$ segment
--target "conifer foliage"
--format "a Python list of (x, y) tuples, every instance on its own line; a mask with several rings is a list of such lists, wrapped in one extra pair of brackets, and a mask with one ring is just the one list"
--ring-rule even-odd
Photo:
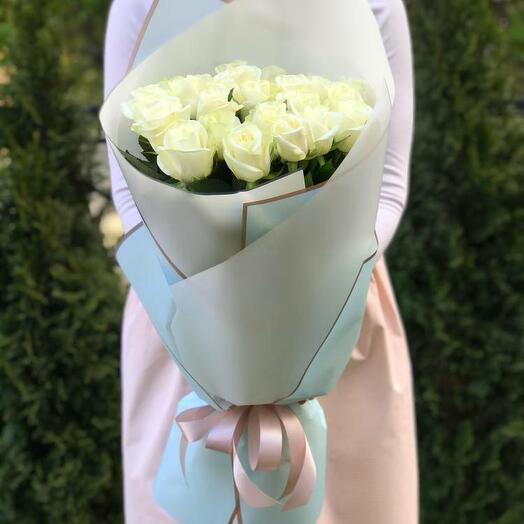
[(73, 96), (78, 79), (67, 62), (59, 29), (62, 2), (51, 0), (30, 1), (6, 0), (2, 3), (0, 33), (2, 52), (0, 98), (0, 284), (0, 504), (0, 524), (83, 524), (120, 522), (119, 375), (119, 330), (123, 294), (110, 257), (104, 250), (98, 224), (88, 213), (88, 196), (93, 190), (94, 166), (91, 160), (94, 146), (92, 118)]
[(524, 120), (516, 111), (511, 81), (516, 76), (507, 59), (507, 34), (502, 31), (489, 0), (412, 0), (408, 4), (416, 63), (417, 104), (416, 133), (408, 208), (396, 239), (387, 256), (411, 347), (415, 380), (421, 477), (422, 519), (423, 524), (522, 524), (524, 515)]

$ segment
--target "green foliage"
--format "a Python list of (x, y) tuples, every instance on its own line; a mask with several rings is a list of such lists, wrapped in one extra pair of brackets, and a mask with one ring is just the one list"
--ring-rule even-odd
[(507, 62), (506, 34), (498, 27), (496, 17), (488, 0), (414, 0), (408, 3), (416, 61), (417, 105), (416, 134), (408, 209), (395, 242), (387, 256), (410, 342), (415, 378), (421, 475), (422, 517), (423, 524), (521, 524), (524, 520), (524, 298), (524, 123), (521, 115), (515, 114), (511, 84), (512, 71)]
[(0, 524), (72, 524), (115, 523), (120, 521), (119, 375), (119, 329), (123, 293), (109, 257), (103, 249), (97, 222), (88, 213), (88, 196), (93, 190), (94, 117), (89, 117), (74, 98), (80, 81), (67, 62), (66, 40), (57, 28), (69, 21), (59, 15), (64, 3), (56, 0), (34, 2), (4, 1), (2, 5), (2, 69), (11, 79), (0, 87), (0, 214), (2, 221), (0, 236), (0, 413), (2, 419), (0, 431)]
[(152, 178), (170, 185), (181, 187), (188, 191), (203, 194), (229, 193), (251, 189), (267, 182), (300, 170), (304, 172), (305, 186), (310, 187), (325, 182), (333, 175), (347, 155), (338, 149), (333, 149), (324, 155), (308, 158), (298, 162), (283, 162), (279, 157), (272, 162), (270, 174), (266, 177), (262, 178), (255, 182), (248, 183), (235, 177), (224, 160), (219, 160), (215, 154), (215, 163), (211, 175), (203, 179), (192, 181), (188, 183), (182, 183), (164, 173), (157, 164), (157, 154), (148, 139), (141, 135), (138, 139), (139, 146), (141, 147), (140, 158), (134, 155), (130, 151), (119, 150), (127, 161), (142, 173)]

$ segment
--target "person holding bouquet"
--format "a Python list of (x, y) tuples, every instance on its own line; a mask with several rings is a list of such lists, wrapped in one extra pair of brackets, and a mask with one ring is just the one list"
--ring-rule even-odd
[[(351, 360), (334, 390), (320, 400), (326, 414), (329, 428), (326, 494), (319, 524), (354, 522), (361, 524), (415, 524), (418, 520), (418, 488), (416, 438), (411, 368), (405, 335), (383, 257), (381, 255), (373, 271), (361, 334)], [(124, 313), (122, 345), (122, 436), (126, 522), (131, 524), (175, 522), (155, 502), (151, 488), (179, 401), (190, 389), (177, 367), (163, 346), (141, 303), (131, 288)], [(376, 227), (380, 253), (384, 253), (393, 237), (403, 212), (407, 199), (413, 120), (413, 86), (410, 38), (405, 9), (401, 0), (370, 0), (369, 4), (379, 24), (394, 79), (396, 94), (393, 110)], [(107, 29), (105, 55), (105, 86), (107, 95), (125, 74), (133, 60), (142, 33), (154, 3), (150, 0), (115, 0), (112, 5)], [(142, 221), (126, 183), (114, 158), (110, 155), (113, 198), (127, 233)]]

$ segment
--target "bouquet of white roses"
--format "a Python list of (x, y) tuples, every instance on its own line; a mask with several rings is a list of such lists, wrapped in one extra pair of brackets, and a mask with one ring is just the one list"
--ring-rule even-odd
[(334, 173), (355, 142), (370, 116), (372, 99), (369, 89), (362, 80), (344, 80), (334, 82), (322, 76), (291, 75), (278, 66), (259, 67), (238, 60), (215, 67), (215, 76), (208, 74), (177, 76), (133, 90), (131, 99), (122, 104), (123, 114), (134, 122), (130, 128), (138, 134), (144, 161), (126, 152), (128, 159), (148, 174), (162, 178), (168, 177), (190, 191), (209, 193), (251, 189), (261, 183), (299, 169), (304, 172), (306, 188), (325, 181)]
[[(326, 452), (326, 423), (317, 397), (330, 391), (345, 368), (358, 337), (377, 248), (374, 231), (394, 88), (379, 30), (366, 0), (310, 0), (306, 9), (303, 0), (238, 0), (226, 6), (218, 0), (157, 0), (133, 68), (110, 95), (101, 112), (102, 125), (144, 221), (122, 241), (116, 256), (166, 346), (195, 392), (182, 400), (154, 485), (154, 496), (165, 510), (183, 524), (221, 523), (243, 518), (244, 523), (314, 524), (322, 506)], [(172, 39), (173, 20), (184, 20), (184, 31)]]

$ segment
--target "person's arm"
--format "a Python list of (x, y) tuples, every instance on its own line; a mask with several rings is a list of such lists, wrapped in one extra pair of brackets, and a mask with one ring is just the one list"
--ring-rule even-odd
[(402, 217), (407, 201), (409, 185), (410, 159), (413, 134), (414, 110), (413, 64), (410, 33), (406, 11), (402, 0), (370, 0), (370, 4), (379, 24), (395, 84), (395, 100), (393, 105), (383, 180), (376, 223), (376, 229), (379, 242), (379, 252), (383, 253), (391, 242)]
[[(106, 97), (125, 75), (141, 28), (152, 4), (152, 0), (114, 0), (111, 6), (106, 31), (104, 59), (104, 92)], [(142, 221), (131, 194), (113, 153), (109, 149), (109, 162), (111, 178), (111, 188), (114, 205), (123, 223), (124, 229), (127, 232)]]

